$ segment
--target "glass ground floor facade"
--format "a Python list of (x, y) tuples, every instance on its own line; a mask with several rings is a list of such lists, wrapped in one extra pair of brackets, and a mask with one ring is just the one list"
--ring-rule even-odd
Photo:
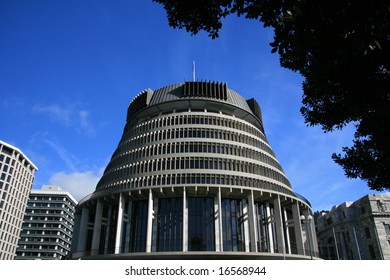
[(257, 255), (277, 254), (285, 256), (316, 256), (318, 251), (313, 224), (310, 228), (301, 223), (300, 216), (310, 214), (311, 208), (305, 201), (298, 198), (250, 189), (212, 188), (202, 189), (183, 187), (182, 188), (152, 189), (117, 193), (102, 197), (90, 198), (80, 205), (76, 225), (77, 229), (74, 239), (73, 258), (135, 258), (140, 254), (158, 255), (173, 252), (178, 256), (182, 253), (191, 256), (191, 253), (208, 252), (236, 252), (237, 254), (250, 253)]

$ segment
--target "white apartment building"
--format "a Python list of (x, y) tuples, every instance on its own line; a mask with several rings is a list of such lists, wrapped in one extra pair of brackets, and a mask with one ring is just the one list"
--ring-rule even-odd
[(18, 246), (16, 259), (63, 259), (67, 258), (71, 248), (72, 237), (74, 226), (74, 215), (77, 202), (69, 192), (63, 190), (58, 186), (51, 186), (45, 185), (39, 190), (32, 190), (30, 195)]
[(0, 140), (0, 260), (9, 260), (14, 259), (18, 242), (29, 195), (33, 183), (35, 171), (39, 169), (27, 157), (21, 150), (11, 145)]

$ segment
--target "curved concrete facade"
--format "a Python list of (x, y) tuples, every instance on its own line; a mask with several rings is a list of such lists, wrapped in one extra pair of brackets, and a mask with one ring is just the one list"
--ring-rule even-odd
[(286, 258), (294, 259), (315, 257), (318, 251), (313, 222), (304, 225), (300, 219), (301, 215), (308, 216), (311, 212), (310, 204), (306, 199), (294, 192), (265, 135), (260, 108), (255, 99), (246, 100), (223, 83), (209, 82), (185, 82), (155, 90), (147, 89), (135, 97), (128, 107), (127, 122), (120, 142), (94, 192), (80, 201), (78, 207), (73, 249), (73, 258), (100, 259), (133, 259), (186, 258), (190, 259), (209, 258), (240, 258), (269, 259)]

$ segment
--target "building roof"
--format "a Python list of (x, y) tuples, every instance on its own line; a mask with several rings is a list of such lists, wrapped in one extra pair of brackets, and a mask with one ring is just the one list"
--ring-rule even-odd
[(57, 186), (47, 185), (43, 185), (41, 189), (40, 190), (36, 189), (31, 190), (30, 194), (34, 194), (51, 195), (63, 195), (68, 196), (70, 200), (71, 200), (76, 204), (78, 203), (76, 199), (67, 191), (63, 190), (61, 187)]
[(251, 111), (250, 107), (246, 101), (241, 95), (234, 91), (228, 88), (225, 83), (209, 82), (187, 82), (185, 83), (176, 84), (168, 86), (155, 90), (150, 105), (154, 105), (165, 102), (170, 101), (176, 100), (182, 98), (195, 98), (193, 97), (203, 98), (218, 99), (224, 101), (241, 108), (247, 111)]
[(0, 139), (0, 144), (5, 146), (17, 152), (21, 155), (22, 155), (23, 158), (36, 170), (38, 170), (38, 168), (24, 153), (18, 148), (12, 145), (1, 140)]
[(212, 101), (212, 100), (228, 104), (241, 109), (253, 115), (262, 123), (262, 119), (260, 107), (254, 98), (247, 100), (242, 96), (233, 90), (227, 87), (227, 83), (217, 82), (198, 82), (187, 82), (174, 84), (163, 87), (156, 90), (147, 89), (138, 94), (129, 104), (127, 120), (128, 119), (143, 108), (149, 107), (162, 104), (168, 102), (183, 100), (207, 100)]

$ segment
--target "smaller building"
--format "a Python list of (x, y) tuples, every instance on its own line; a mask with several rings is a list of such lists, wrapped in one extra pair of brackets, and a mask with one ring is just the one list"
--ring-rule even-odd
[(390, 196), (375, 194), (367, 195), (353, 202), (346, 202), (334, 207), (329, 211), (323, 211), (315, 215), (316, 228), (320, 257), (324, 259), (350, 259), (379, 260), (383, 259), (390, 260)]
[(14, 259), (24, 216), (30, 191), (33, 183), (35, 173), (38, 169), (28, 157), (18, 148), (0, 140), (0, 260), (10, 260)]
[(59, 186), (49, 186), (45, 185), (39, 190), (32, 190), (29, 199), (18, 246), (16, 259), (66, 259), (71, 249), (72, 236), (74, 227), (74, 218), (77, 202), (68, 191), (63, 191)]

